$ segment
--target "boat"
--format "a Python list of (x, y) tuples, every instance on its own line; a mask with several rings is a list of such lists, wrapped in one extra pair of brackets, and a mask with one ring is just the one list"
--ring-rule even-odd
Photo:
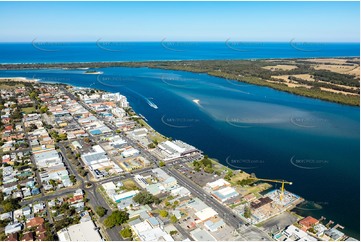
[(143, 115), (139, 113), (139, 115), (143, 120), (148, 121)]

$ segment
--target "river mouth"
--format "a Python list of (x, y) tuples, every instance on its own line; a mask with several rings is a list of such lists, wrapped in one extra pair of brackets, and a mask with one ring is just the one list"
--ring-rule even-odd
[[(268, 88), (250, 85), (235, 85), (226, 80), (202, 74), (142, 68), (103, 68), (98, 70), (112, 79), (101, 78), (101, 83), (96, 75), (85, 75), (80, 70), (46, 70), (0, 71), (0, 76), (21, 76), (38, 79), (45, 82), (58, 82), (85, 87), (97, 88), (112, 92), (119, 92), (126, 95), (135, 111), (145, 116), (152, 127), (164, 135), (179, 139), (191, 144), (202, 150), (211, 157), (217, 158), (221, 163), (234, 169), (238, 168), (265, 178), (283, 179), (292, 181), (293, 185), (286, 188), (309, 201), (324, 205), (317, 209), (301, 211), (305, 215), (309, 214), (319, 218), (323, 216), (345, 226), (345, 232), (354, 237), (359, 238), (359, 219), (353, 215), (359, 212), (359, 155), (360, 151), (359, 132), (359, 108), (346, 106), (298, 96), (273, 90)], [(227, 164), (227, 162), (239, 161), (237, 163)], [(342, 190), (342, 196), (338, 195)]]

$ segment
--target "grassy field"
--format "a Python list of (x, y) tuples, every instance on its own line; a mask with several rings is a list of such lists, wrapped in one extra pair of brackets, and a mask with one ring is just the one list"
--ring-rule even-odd
[(132, 190), (139, 190), (138, 186), (137, 186), (133, 180), (129, 179), (127, 180), (125, 180), (121, 183), (123, 183), (123, 187), (124, 189), (129, 191)]
[(22, 112), (24, 112), (26, 114), (30, 114), (36, 112), (36, 109), (33, 107), (28, 107), (26, 108), (22, 108)]

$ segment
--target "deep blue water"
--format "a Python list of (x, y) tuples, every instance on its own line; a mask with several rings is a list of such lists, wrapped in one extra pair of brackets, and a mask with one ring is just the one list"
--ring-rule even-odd
[(217, 59), (241, 59), (264, 58), (294, 58), (317, 57), (332, 57), (359, 56), (360, 50), (359, 43), (311, 43), (294, 41), (279, 43), (273, 42), (246, 42), (230, 40), (222, 42), (176, 42), (165, 39), (164, 41), (156, 42), (109, 42), (102, 40), (84, 43), (42, 42), (37, 40), (27, 43), (0, 43), (0, 63), (25, 63), (74, 62), (118, 61), (170, 60), (194, 60)]
[[(77, 86), (97, 88), (126, 95), (135, 111), (142, 114), (149, 120), (149, 124), (164, 135), (183, 140), (197, 147), (226, 165), (235, 169), (240, 168), (250, 173), (254, 172), (258, 177), (265, 178), (285, 179), (293, 182), (293, 186), (286, 186), (287, 189), (318, 205), (311, 207), (300, 207), (299, 212), (304, 215), (323, 216), (345, 226), (345, 232), (359, 239), (360, 187), (360, 161), (359, 157), (360, 151), (359, 108), (342, 105), (294, 95), (263, 87), (245, 84), (201, 74), (143, 68), (102, 68), (103, 75), (85, 75), (83, 70), (62, 70), (56, 69), (46, 70), (0, 71), (0, 76), (19, 76), (37, 78), (45, 82), (60, 82)], [(152, 108), (149, 103), (157, 104), (158, 109)]]

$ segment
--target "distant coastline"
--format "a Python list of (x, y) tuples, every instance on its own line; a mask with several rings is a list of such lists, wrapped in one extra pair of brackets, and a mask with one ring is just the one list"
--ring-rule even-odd
[[(202, 73), (228, 80), (232, 80), (260, 86), (266, 86), (281, 91), (297, 95), (353, 106), (360, 106), (359, 77), (357, 74), (350, 75), (352, 70), (341, 72), (334, 71), (327, 69), (319, 69), (315, 68), (317, 63), (307, 63), (307, 60), (323, 60), (327, 61), (322, 65), (333, 65), (339, 68), (344, 68), (353, 67), (359, 71), (360, 65), (360, 58), (356, 57), (320, 58), (321, 57), (308, 58), (282, 58), (262, 59), (240, 60), (221, 60), (163, 61), (129, 62), (83, 62), (61, 63), (44, 63), (22, 64), (0, 64), (0, 70), (46, 69), (54, 68), (67, 69), (86, 69), (85, 74), (103, 74), (101, 71), (93, 70), (99, 68), (122, 67), (138, 68), (142, 67), (199, 73)], [(279, 69), (274, 70), (270, 69), (266, 71), (264, 67), (271, 66), (277, 67), (277, 63), (283, 63), (283, 65), (296, 66), (297, 71), (292, 69), (284, 70)], [(300, 74), (309, 76), (318, 75), (321, 81), (317, 80), (310, 81), (309, 78), (303, 79), (298, 77)], [(344, 60), (344, 64), (327, 63), (328, 60)], [(243, 65), (242, 70), (235, 68), (236, 65)], [(340, 83), (338, 79), (350, 80), (350, 83), (343, 81)], [(241, 74), (240, 70), (247, 74), (245, 75)], [(258, 68), (256, 72), (254, 68)], [(270, 75), (274, 73), (278, 75)], [(328, 80), (325, 83), (324, 79)]]

